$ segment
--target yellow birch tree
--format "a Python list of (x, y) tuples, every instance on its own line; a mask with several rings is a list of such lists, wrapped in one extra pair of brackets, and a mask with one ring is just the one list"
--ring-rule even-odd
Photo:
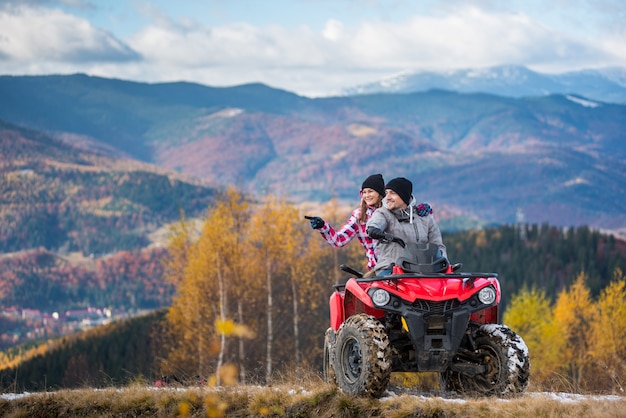
[(591, 342), (592, 342), (591, 354), (597, 367), (594, 375), (597, 386), (602, 387), (610, 386), (611, 391), (615, 393), (624, 393), (624, 380), (626, 376), (626, 302), (626, 278), (619, 268), (614, 275), (614, 279), (602, 292), (597, 303), (597, 318), (593, 321)]
[(303, 230), (299, 226), (299, 212), (293, 205), (289, 205), (283, 201), (274, 203), (275, 218), (274, 219), (276, 231), (280, 237), (276, 237), (279, 241), (282, 248), (280, 255), (284, 263), (289, 275), (289, 281), (291, 293), (291, 314), (294, 344), (294, 360), (296, 368), (300, 366), (300, 358), (301, 354), (299, 344), (299, 286), (307, 272), (302, 266), (302, 258), (305, 254), (305, 248), (303, 248), (304, 238)]
[(274, 282), (277, 278), (283, 265), (286, 235), (284, 231), (280, 229), (282, 225), (279, 218), (282, 214), (277, 199), (269, 195), (266, 200), (251, 217), (251, 223), (250, 232), (254, 250), (258, 265), (262, 267), (265, 280), (266, 304), (266, 374), (265, 379), (267, 384), (271, 383), (273, 374), (273, 363), (274, 313)]
[[(217, 332), (215, 325), (227, 323), (229, 317), (229, 290), (231, 285), (237, 285), (241, 275), (242, 255), (245, 251), (245, 241), (243, 232), (247, 224), (248, 208), (241, 194), (234, 189), (228, 189), (216, 202), (215, 207), (209, 211), (198, 240), (190, 246), (185, 261), (179, 256), (179, 262), (186, 262), (183, 277), (177, 287), (177, 294), (167, 315), (167, 319), (173, 334), (177, 337), (175, 348), (170, 353), (170, 359), (186, 365), (188, 373), (190, 364), (195, 375), (205, 376), (214, 371), (219, 385), (219, 371), (224, 364), (227, 348), (227, 335), (223, 332)], [(184, 241), (179, 236), (174, 244)]]
[[(281, 256), (283, 260), (291, 293), (291, 318), (293, 334), (293, 353), (292, 357), (296, 372), (300, 370), (303, 364), (302, 345), (302, 336), (301, 331), (304, 318), (310, 319), (315, 317), (322, 300), (316, 296), (323, 294), (326, 280), (321, 280), (318, 273), (319, 251), (315, 251), (315, 246), (308, 245), (311, 238), (321, 241), (319, 237), (311, 236), (310, 229), (295, 206), (282, 201), (274, 204), (279, 217), (275, 225), (281, 237), (282, 247)], [(319, 336), (323, 335), (325, 328), (319, 330)]]
[(571, 286), (559, 295), (553, 311), (554, 323), (555, 328), (558, 332), (551, 341), (559, 350), (560, 355), (559, 362), (569, 381), (575, 390), (586, 390), (584, 378), (590, 359), (589, 351), (590, 345), (591, 325), (595, 315), (595, 306), (591, 297), (590, 292), (585, 283), (587, 278), (586, 274), (581, 272)]
[(214, 286), (206, 279), (214, 273), (211, 265), (199, 253), (199, 249), (197, 243), (189, 248), (188, 260), (183, 279), (177, 288), (177, 293), (174, 299), (166, 317), (173, 340), (173, 345), (168, 354), (168, 370), (182, 378), (186, 378), (196, 375), (205, 375), (209, 372), (210, 360), (215, 353), (214, 341), (215, 333), (212, 321), (215, 314), (213, 307), (219, 304), (218, 295)]
[(533, 378), (543, 381), (551, 366), (551, 361), (556, 355), (555, 351), (550, 353), (552, 346), (545, 346), (543, 339), (552, 323), (552, 309), (551, 304), (544, 291), (534, 288), (530, 290), (524, 287), (521, 291), (514, 295), (506, 311), (503, 316), (503, 323), (519, 334), (524, 340), (528, 348), (532, 366)]
[[(223, 212), (223, 217), (227, 218), (221, 228), (215, 228), (206, 234), (213, 234), (213, 239), (219, 242), (220, 252), (227, 268), (224, 286), (233, 300), (232, 304), (236, 312), (237, 321), (241, 327), (245, 325), (249, 330), (248, 322), (252, 321), (258, 315), (254, 309), (244, 312), (246, 307), (252, 308), (256, 305), (255, 301), (261, 293), (262, 288), (256, 279), (258, 272), (258, 266), (250, 259), (251, 243), (249, 231), (252, 206), (245, 195), (236, 189), (231, 187), (227, 191), (224, 197), (221, 208)], [(252, 332), (232, 335), (237, 337), (237, 354), (240, 382), (246, 382), (246, 353), (245, 340), (252, 337)], [(228, 235), (227, 239), (214, 233)], [(226, 315), (221, 319), (226, 321)]]
[[(213, 306), (217, 306), (217, 312), (210, 312), (205, 319), (208, 323), (213, 324), (217, 321), (225, 322), (228, 315), (228, 301), (227, 276), (229, 272), (229, 261), (226, 254), (231, 250), (236, 239), (232, 231), (234, 222), (232, 215), (228, 210), (229, 195), (226, 195), (218, 202), (205, 222), (200, 239), (197, 246), (198, 261), (206, 266), (203, 270), (206, 274), (205, 281), (208, 286), (216, 287), (217, 301)], [(216, 372), (222, 367), (226, 348), (226, 337), (225, 333), (219, 333), (219, 349), (215, 368)], [(199, 305), (210, 309), (211, 304), (202, 303)], [(216, 384), (220, 385), (219, 373), (215, 373), (218, 378)]]
[(181, 283), (184, 278), (184, 271), (188, 263), (187, 260), (190, 249), (194, 242), (194, 236), (193, 223), (186, 220), (184, 212), (181, 212), (181, 217), (178, 222), (170, 226), (167, 236), (168, 257), (163, 261), (164, 269), (164, 278), (170, 282), (176, 287)]

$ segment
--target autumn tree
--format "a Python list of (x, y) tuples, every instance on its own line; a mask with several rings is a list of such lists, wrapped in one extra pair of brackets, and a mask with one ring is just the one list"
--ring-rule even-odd
[(214, 307), (219, 305), (219, 295), (216, 288), (208, 279), (214, 272), (213, 267), (200, 255), (197, 243), (190, 247), (183, 279), (177, 288), (177, 293), (167, 314), (168, 328), (171, 334), (169, 351), (164, 369), (171, 374), (190, 376), (197, 375), (205, 375), (212, 369), (211, 364), (213, 356), (216, 352), (214, 344), (215, 333), (212, 325), (216, 315)]
[[(221, 321), (236, 317), (240, 326), (247, 324), (256, 314), (253, 309), (249, 312), (244, 312), (246, 306), (249, 310), (256, 305), (255, 301), (260, 293), (261, 287), (256, 279), (258, 268), (249, 255), (252, 245), (249, 231), (252, 208), (251, 203), (244, 194), (234, 188), (229, 188), (220, 207), (223, 224), (216, 228), (212, 225), (207, 225), (206, 235), (210, 237), (222, 259), (225, 269), (224, 274), (220, 275), (220, 287), (223, 291), (224, 297), (223, 304), (224, 308), (220, 315)], [(237, 354), (239, 370), (239, 377), (241, 382), (246, 382), (246, 368), (245, 364), (246, 354), (245, 340), (251, 337), (252, 333), (235, 333), (238, 340)], [(222, 349), (220, 350), (222, 359), (218, 362), (221, 366), (225, 349), (225, 335), (222, 335), (221, 340)], [(227, 304), (231, 305), (235, 312), (227, 314)], [(233, 302), (229, 303), (226, 295), (232, 296)]]
[(282, 254), (291, 294), (291, 318), (293, 333), (293, 359), (296, 371), (302, 366), (303, 360), (301, 345), (302, 339), (302, 319), (314, 317), (324, 299), (319, 297), (327, 289), (327, 279), (319, 272), (324, 270), (320, 267), (321, 252), (318, 246), (311, 244), (312, 239), (319, 243), (323, 240), (312, 234), (308, 222), (303, 222), (303, 217), (294, 206), (282, 202), (274, 206), (279, 214), (276, 223), (279, 232), (282, 236)]
[(602, 291), (597, 303), (597, 317), (592, 323), (590, 339), (591, 343), (591, 356), (596, 366), (596, 372), (593, 377), (599, 387), (610, 387), (612, 392), (624, 393), (624, 378), (626, 378), (626, 302), (626, 278), (619, 268), (615, 273), (613, 281)]
[(277, 218), (275, 218), (276, 230), (282, 237), (282, 257), (288, 271), (291, 294), (292, 306), (291, 316), (294, 341), (294, 358), (296, 367), (299, 367), (301, 354), (299, 345), (300, 339), (300, 310), (299, 299), (300, 285), (306, 283), (309, 272), (303, 265), (301, 258), (305, 256), (306, 248), (303, 246), (305, 239), (303, 228), (299, 224), (299, 213), (297, 209), (291, 205), (288, 205), (284, 202), (280, 202), (275, 209), (277, 212)]
[(187, 265), (187, 259), (190, 249), (193, 244), (194, 238), (193, 223), (188, 221), (185, 217), (184, 212), (181, 212), (181, 217), (179, 221), (171, 225), (167, 234), (168, 246), (168, 256), (163, 260), (164, 270), (163, 277), (177, 287), (184, 279), (184, 271)]
[(316, 355), (321, 355), (322, 347), (320, 340), (329, 324), (328, 303), (330, 294), (334, 289), (329, 285), (336, 282), (330, 280), (335, 275), (328, 270), (338, 270), (338, 266), (325, 264), (325, 254), (333, 250), (315, 234), (311, 234), (309, 224), (300, 225), (305, 238), (299, 251), (297, 262), (293, 263), (291, 275), (293, 284), (292, 297), (297, 298), (297, 302), (294, 306), (294, 311), (298, 311), (298, 321), (293, 322), (294, 329), (298, 328), (294, 357), (296, 361), (296, 367), (306, 364), (311, 365)]
[(265, 278), (266, 306), (266, 355), (265, 362), (266, 366), (265, 375), (266, 383), (270, 383), (272, 379), (274, 357), (273, 359), (274, 319), (274, 283), (288, 261), (286, 254), (291, 242), (288, 231), (284, 231), (283, 208), (284, 202), (279, 202), (275, 197), (269, 196), (261, 207), (251, 216), (251, 238), (254, 244), (256, 258)]
[[(235, 189), (228, 189), (225, 194), (217, 203), (204, 224), (201, 236), (197, 244), (197, 262), (201, 264), (200, 271), (204, 271), (206, 275), (205, 279), (210, 285), (217, 286), (217, 311), (209, 323), (214, 325), (216, 321), (224, 323), (229, 315), (228, 302), (228, 290), (227, 286), (230, 282), (228, 276), (232, 276), (234, 269), (233, 263), (236, 263), (240, 256), (237, 246), (239, 241), (238, 220), (237, 214), (242, 208), (236, 204), (243, 198)], [(217, 372), (223, 366), (226, 347), (226, 333), (219, 333), (219, 351), (216, 366)], [(218, 378), (217, 385), (221, 384)]]
[(586, 285), (586, 273), (580, 273), (573, 284), (567, 289), (560, 293), (553, 310), (554, 326), (558, 333), (551, 336), (550, 341), (545, 341), (546, 344), (553, 344), (559, 354), (559, 363), (565, 375), (576, 390), (584, 389), (585, 382), (584, 378), (590, 359), (590, 343), (591, 327), (595, 314), (595, 307), (589, 290)]
[(551, 334), (552, 318), (552, 309), (551, 304), (544, 291), (535, 288), (531, 289), (524, 288), (513, 297), (509, 306), (503, 317), (503, 322), (521, 336), (528, 347), (532, 365), (533, 376), (537, 376), (540, 380), (544, 380), (546, 371), (550, 370), (551, 365), (557, 354), (554, 350), (554, 346), (544, 344), (546, 337)]
[[(226, 353), (226, 333), (216, 333), (215, 323), (225, 323), (229, 316), (228, 294), (230, 285), (236, 285), (242, 274), (241, 261), (245, 252), (245, 237), (242, 233), (247, 221), (248, 207), (240, 193), (233, 189), (228, 189), (209, 212), (198, 239), (189, 247), (186, 258), (179, 255), (179, 262), (185, 263), (183, 277), (178, 284), (177, 292), (167, 317), (169, 325), (176, 337), (175, 348), (170, 353), (171, 361), (186, 365), (188, 372), (206, 376), (212, 370), (219, 371), (223, 364)], [(171, 243), (176, 247), (187, 241), (178, 236)]]

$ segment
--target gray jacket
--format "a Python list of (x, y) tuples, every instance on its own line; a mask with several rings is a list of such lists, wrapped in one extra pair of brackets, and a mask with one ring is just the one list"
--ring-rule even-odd
[[(421, 217), (416, 215), (416, 209), (413, 207), (413, 217), (409, 206), (405, 209), (398, 209), (391, 211), (385, 207), (381, 207), (374, 212), (371, 218), (367, 221), (366, 228), (374, 227), (379, 229), (384, 232), (389, 232), (394, 236), (401, 239), (406, 243), (432, 243), (438, 246), (442, 252), (443, 256), (447, 258), (447, 251), (442, 239), (441, 233), (437, 223), (432, 215)], [(378, 260), (375, 269), (377, 272), (382, 270), (391, 268), (392, 264), (402, 255), (404, 251), (400, 244), (393, 242), (377, 241), (375, 252), (376, 250)]]

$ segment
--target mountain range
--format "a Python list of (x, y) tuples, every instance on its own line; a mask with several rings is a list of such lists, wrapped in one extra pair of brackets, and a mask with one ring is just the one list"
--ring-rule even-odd
[(312, 99), (259, 84), (219, 88), (184, 82), (149, 84), (75, 74), (66, 76), (0, 76), (0, 119), (5, 120), (0, 136), (4, 137), (3, 154), (12, 147), (6, 124), (45, 135), (75, 149), (100, 153), (112, 159), (134, 160), (217, 187), (233, 184), (257, 197), (270, 192), (296, 202), (324, 202), (334, 197), (356, 205), (361, 181), (371, 173), (382, 172), (387, 180), (400, 175), (413, 180), (415, 198), (432, 204), (443, 228), (464, 228), (491, 223), (548, 223), (563, 227), (583, 225), (620, 232), (626, 231), (626, 105), (573, 93), (507, 97), (503, 95), (436, 90), (407, 93), (377, 93)]
[(486, 93), (508, 97), (520, 97), (543, 96), (553, 94), (572, 94), (603, 102), (626, 103), (626, 68), (617, 67), (598, 69), (589, 69), (556, 74), (539, 73), (522, 66), (505, 65), (487, 68), (454, 70), (442, 72), (423, 71), (405, 72), (377, 81), (347, 88), (342, 93), (348, 96), (360, 94), (387, 93), (410, 93), (426, 91), (433, 89), (441, 89), (466, 93)]

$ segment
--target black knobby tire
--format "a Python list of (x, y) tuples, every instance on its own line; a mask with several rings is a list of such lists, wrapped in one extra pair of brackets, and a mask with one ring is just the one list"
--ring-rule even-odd
[(506, 326), (497, 324), (488, 324), (480, 327), (477, 331), (474, 338), (478, 353), (482, 358), (482, 364), (486, 366), (485, 373), (475, 376), (469, 376), (461, 373), (448, 370), (440, 374), (442, 389), (453, 391), (463, 394), (475, 396), (514, 396), (524, 393), (528, 386), (529, 382), (530, 362), (527, 348), (522, 338)]
[(337, 333), (333, 360), (336, 383), (342, 392), (356, 396), (380, 397), (387, 387), (389, 382), (391, 370), (391, 351), (389, 339), (384, 327), (375, 317), (364, 314), (358, 314), (347, 319)]
[(323, 371), (323, 378), (325, 383), (336, 385), (335, 374), (333, 364), (334, 351), (335, 337), (335, 332), (331, 327), (326, 330), (324, 341), (324, 348)]

